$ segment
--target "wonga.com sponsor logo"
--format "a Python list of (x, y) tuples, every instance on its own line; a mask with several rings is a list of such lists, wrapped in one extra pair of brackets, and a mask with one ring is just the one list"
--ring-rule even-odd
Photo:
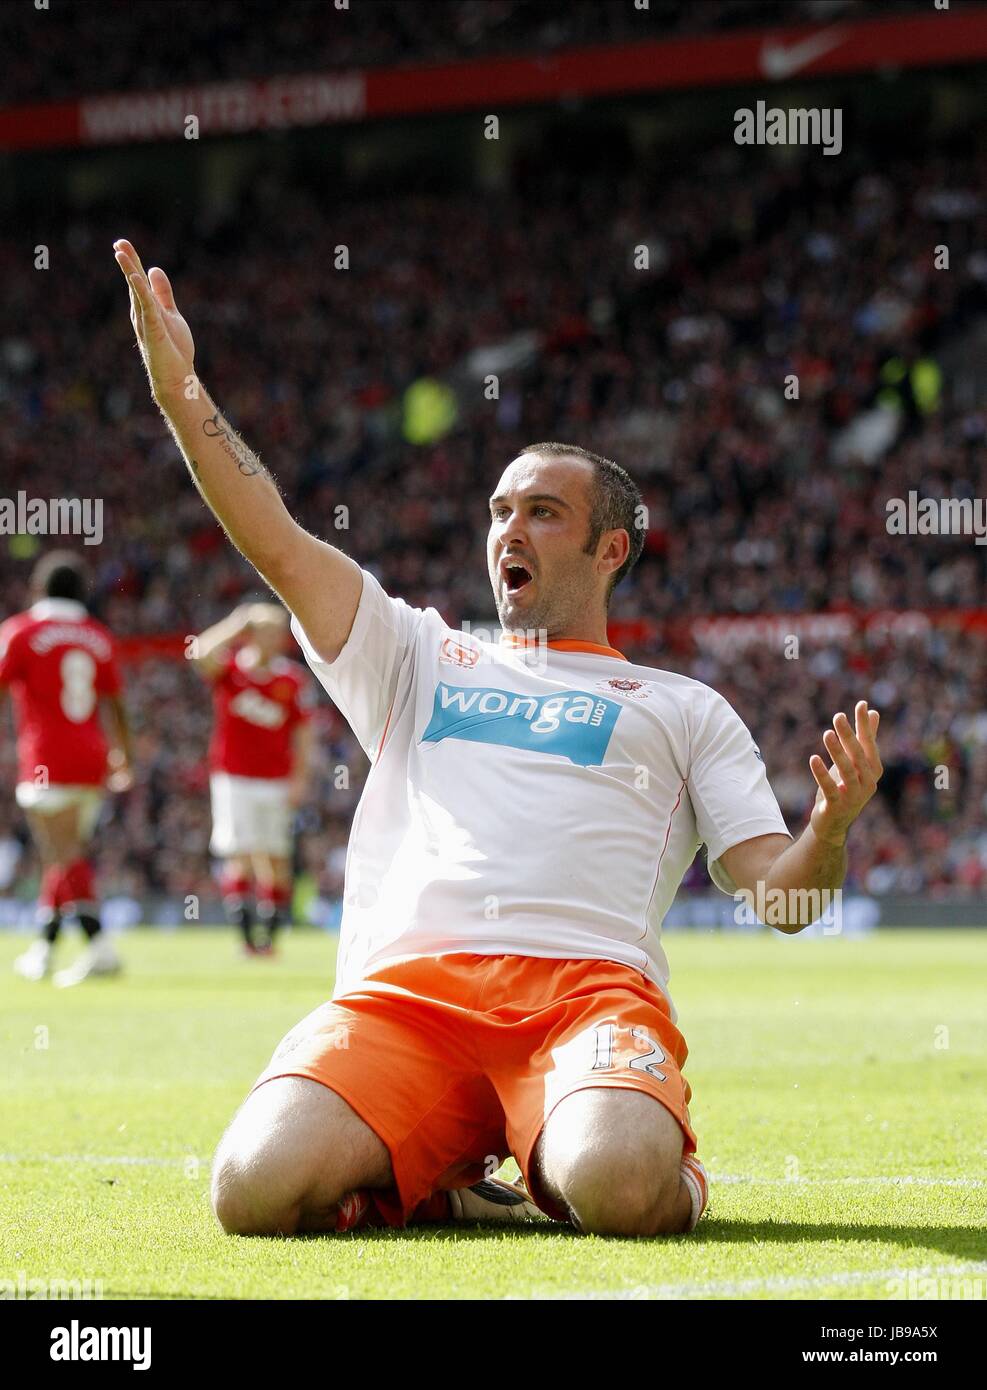
[(527, 695), (495, 688), (468, 688), (440, 682), (436, 688), (431, 718), (421, 742), (437, 742), (449, 738), (508, 746), (530, 751), (547, 752), (565, 757), (581, 767), (601, 764), (622, 706), (618, 703), (580, 690), (544, 696)]

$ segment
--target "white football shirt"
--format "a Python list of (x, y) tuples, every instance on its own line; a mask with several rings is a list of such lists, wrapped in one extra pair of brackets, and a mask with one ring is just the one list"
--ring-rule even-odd
[(354, 819), (347, 855), (336, 995), (350, 988), (369, 970), (394, 957), (458, 952), (617, 961), (639, 970), (667, 993), (668, 966), (660, 941), (661, 923), (700, 844), (705, 842), (714, 881), (727, 893), (735, 888), (716, 861), (730, 846), (760, 834), (788, 832), (750, 733), (727, 701), (697, 680), (630, 663), (613, 649), (573, 640), (533, 648), (487, 641), (450, 629), (435, 609), (418, 609), (388, 595), (367, 570), (351, 634), (335, 662), (321, 661), (295, 617), (291, 626), (313, 671), (350, 725), (372, 764)]

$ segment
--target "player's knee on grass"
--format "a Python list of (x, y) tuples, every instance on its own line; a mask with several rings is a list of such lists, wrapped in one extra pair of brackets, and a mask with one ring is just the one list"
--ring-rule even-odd
[(213, 1165), (212, 1200), (216, 1216), (226, 1233), (248, 1235), (290, 1235), (302, 1230), (333, 1230), (337, 1204), (344, 1195), (358, 1187), (385, 1187), (393, 1181), (388, 1151), (382, 1142), (340, 1097), (318, 1083), (299, 1077), (274, 1078), (250, 1094), (219, 1144)]
[(657, 1101), (641, 1092), (603, 1088), (578, 1092), (562, 1101), (551, 1115), (540, 1140), (537, 1159), (542, 1182), (585, 1234), (648, 1236), (683, 1231), (689, 1213), (681, 1192), (680, 1166), (683, 1146), (682, 1131), (672, 1115)]
[(211, 1194), (214, 1212), (226, 1233), (244, 1235), (291, 1235), (298, 1229), (302, 1207), (308, 1185), (304, 1172), (299, 1170), (274, 1133), (245, 1142), (240, 1139), (224, 1140), (214, 1157)]

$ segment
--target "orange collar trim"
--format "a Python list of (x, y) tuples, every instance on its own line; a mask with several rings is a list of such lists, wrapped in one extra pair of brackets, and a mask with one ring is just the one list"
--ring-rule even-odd
[[(579, 652), (608, 656), (627, 661), (626, 656), (615, 648), (578, 639), (550, 639), (547, 644), (552, 650)], [(535, 647), (539, 645), (537, 640), (526, 640), (515, 635), (501, 634), (501, 645), (513, 647)]]

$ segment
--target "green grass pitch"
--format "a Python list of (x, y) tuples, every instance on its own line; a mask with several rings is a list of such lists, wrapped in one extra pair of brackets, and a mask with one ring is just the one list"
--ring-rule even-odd
[[(694, 1122), (712, 1182), (711, 1210), (694, 1235), (645, 1241), (583, 1237), (560, 1227), (516, 1231), (452, 1226), (295, 1239), (230, 1239), (216, 1227), (208, 1205), (209, 1157), (225, 1125), (283, 1033), (329, 993), (335, 938), (296, 931), (276, 962), (239, 960), (227, 931), (191, 929), (171, 933), (136, 931), (121, 939), (126, 975), (64, 991), (16, 979), (9, 967), (26, 938), (0, 936), (0, 1279), (100, 1279), (104, 1297), (205, 1298), (896, 1298), (908, 1294), (908, 1280), (976, 1278), (981, 1298), (987, 1282), (987, 1035), (984, 1023), (987, 931), (890, 931), (858, 939), (676, 933), (666, 938), (681, 1026), (689, 1043)], [(61, 965), (76, 951), (75, 939), (62, 945)]]

